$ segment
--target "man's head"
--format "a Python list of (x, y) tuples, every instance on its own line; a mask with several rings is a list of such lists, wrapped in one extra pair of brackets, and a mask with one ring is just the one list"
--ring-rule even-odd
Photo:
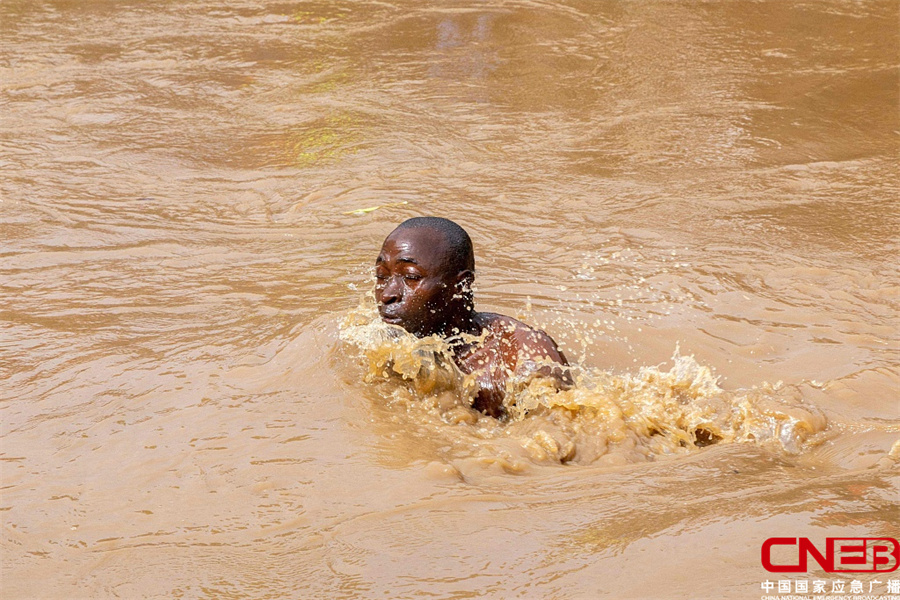
[(450, 220), (436, 217), (416, 217), (403, 222), (385, 240), (376, 262), (376, 279), (375, 296), (381, 316), (386, 322), (399, 325), (415, 335), (449, 334), (454, 327), (460, 328), (473, 309), (470, 285), (474, 278), (474, 253), (470, 237), (460, 226)]

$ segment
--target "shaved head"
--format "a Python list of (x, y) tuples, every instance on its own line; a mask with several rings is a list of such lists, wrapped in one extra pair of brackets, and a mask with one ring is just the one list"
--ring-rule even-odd
[(447, 267), (457, 273), (465, 270), (474, 271), (474, 254), (472, 242), (466, 231), (460, 225), (448, 219), (428, 216), (426, 217), (416, 217), (406, 220), (397, 227), (392, 234), (398, 231), (408, 229), (426, 229), (434, 231), (440, 234), (446, 243), (447, 261)]
[(386, 237), (375, 263), (376, 284), (375, 295), (383, 321), (399, 325), (419, 337), (435, 334), (447, 336), (453, 330), (477, 333), (477, 327), (471, 321), (474, 304), (471, 284), (474, 279), (474, 257), (472, 243), (467, 233), (457, 224), (447, 219), (434, 217), (416, 217), (403, 222)]

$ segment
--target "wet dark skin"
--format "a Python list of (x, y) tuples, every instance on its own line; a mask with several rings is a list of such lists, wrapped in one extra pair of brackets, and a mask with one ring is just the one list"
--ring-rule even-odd
[[(473, 271), (453, 269), (445, 236), (440, 231), (424, 227), (396, 229), (385, 241), (376, 262), (376, 278), (375, 295), (380, 315), (385, 322), (400, 326), (419, 337), (438, 335), (450, 341), (456, 365), (465, 373), (475, 373), (478, 388), (473, 407), (493, 417), (503, 417), (503, 400), (507, 380), (511, 374), (536, 373), (553, 377), (564, 387), (571, 380), (563, 366), (568, 364), (566, 358), (549, 335), (510, 317), (499, 314), (475, 311), (470, 289), (475, 277)], [(483, 337), (479, 342), (463, 342), (460, 333)], [(547, 359), (556, 366), (546, 364)]]

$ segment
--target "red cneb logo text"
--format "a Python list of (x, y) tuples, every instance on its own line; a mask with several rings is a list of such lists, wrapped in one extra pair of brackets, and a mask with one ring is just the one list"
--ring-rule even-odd
[[(761, 557), (762, 565), (767, 571), (777, 573), (792, 573), (807, 572), (808, 557), (812, 557), (825, 572), (832, 573), (877, 573), (895, 571), (900, 565), (900, 544), (896, 539), (884, 537), (876, 538), (826, 538), (824, 555), (808, 538), (775, 537), (767, 539), (761, 547)], [(774, 564), (772, 556), (774, 547), (776, 554), (789, 564)]]

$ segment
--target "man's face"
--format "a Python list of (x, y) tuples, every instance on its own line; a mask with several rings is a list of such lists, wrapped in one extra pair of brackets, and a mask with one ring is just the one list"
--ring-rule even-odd
[(385, 322), (401, 326), (409, 332), (421, 337), (441, 332), (445, 324), (457, 277), (447, 262), (447, 242), (441, 232), (426, 228), (405, 228), (396, 230), (385, 240), (376, 262), (376, 276), (375, 297), (381, 317)]

